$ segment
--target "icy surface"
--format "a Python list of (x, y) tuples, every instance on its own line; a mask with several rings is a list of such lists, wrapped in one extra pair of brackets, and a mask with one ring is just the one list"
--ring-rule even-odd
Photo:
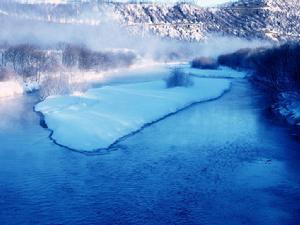
[(183, 87), (169, 88), (165, 88), (165, 81), (154, 81), (141, 83), (117, 85), (91, 89), (83, 94), (75, 94), (67, 96), (56, 96), (48, 98), (44, 101), (36, 105), (35, 109), (43, 113), (46, 122), (48, 126), (53, 132), (52, 137), (57, 143), (73, 149), (84, 151), (93, 151), (98, 149), (107, 148), (119, 139), (133, 132), (138, 130), (146, 124), (150, 123), (190, 105), (195, 102), (205, 101), (219, 97), (230, 87), (230, 81), (223, 79), (194, 78), (194, 86), (187, 88)]

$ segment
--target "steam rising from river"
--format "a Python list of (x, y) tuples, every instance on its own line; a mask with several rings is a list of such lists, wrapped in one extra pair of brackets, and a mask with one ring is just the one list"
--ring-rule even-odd
[(216, 35), (212, 36), (206, 41), (200, 43), (166, 39), (161, 38), (150, 34), (144, 35), (131, 33), (125, 28), (114, 22), (106, 20), (98, 26), (75, 24), (52, 23), (33, 20), (22, 20), (12, 17), (2, 17), (1, 22), (1, 26), (0, 41), (11, 44), (26, 43), (36, 44), (47, 47), (50, 47), (62, 42), (85, 45), (91, 49), (96, 50), (103, 50), (121, 48), (131, 49), (135, 51), (144, 58), (150, 58), (158, 60), (162, 60), (167, 58), (178, 59), (190, 59), (197, 56), (210, 56), (215, 57), (220, 54), (231, 52), (241, 48), (252, 47), (256, 47), (269, 44), (268, 43), (256, 40), (250, 41), (232, 37), (224, 37)]

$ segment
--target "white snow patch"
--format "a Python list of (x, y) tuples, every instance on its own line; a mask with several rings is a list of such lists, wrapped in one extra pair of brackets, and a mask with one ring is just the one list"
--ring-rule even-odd
[(226, 67), (221, 67), (218, 69), (202, 69), (192, 68), (189, 64), (187, 65), (183, 65), (178, 68), (182, 68), (183, 71), (191, 75), (199, 77), (218, 78), (244, 78), (246, 75), (246, 73), (241, 71), (234, 70), (230, 68)]
[(53, 96), (36, 105), (35, 109), (43, 114), (48, 127), (53, 131), (52, 137), (57, 143), (73, 149), (84, 151), (93, 151), (99, 149), (107, 148), (120, 138), (140, 129), (146, 124), (157, 120), (169, 114), (177, 111), (195, 102), (199, 102), (217, 98), (230, 88), (230, 81), (223, 79), (195, 78), (193, 86), (187, 88), (183, 87), (169, 88), (165, 88), (165, 82), (161, 80), (140, 83), (126, 84), (90, 89), (86, 93), (63, 96)]
[(100, 72), (81, 72), (75, 73), (75, 72), (70, 75), (72, 83), (97, 82), (95, 83), (111, 83), (120, 82), (124, 83), (128, 82), (133, 83), (131, 82), (151, 81), (164, 78), (170, 74), (172, 68), (178, 68), (191, 75), (203, 78), (244, 78), (246, 75), (246, 73), (228, 68), (229, 67), (222, 67), (213, 70), (192, 68), (189, 63), (182, 63), (178, 62), (174, 63), (154, 63), (135, 65), (129, 68), (124, 68), (106, 71)]
[(21, 94), (23, 93), (23, 88), (21, 84), (17, 81), (13, 80), (9, 81), (6, 81), (0, 82), (0, 98), (3, 97), (9, 97)]

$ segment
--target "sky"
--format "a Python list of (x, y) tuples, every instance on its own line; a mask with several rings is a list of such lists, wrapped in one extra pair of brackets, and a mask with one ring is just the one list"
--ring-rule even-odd
[[(220, 4), (231, 1), (229, 0), (186, 0), (189, 1), (196, 3), (197, 5), (204, 6), (212, 6)], [(160, 2), (173, 3), (179, 1), (177, 0), (150, 0), (148, 1), (155, 2)], [(125, 1), (127, 0), (122, 0)]]
[[(212, 6), (220, 4), (231, 1), (229, 0), (190, 0), (191, 2), (195, 2), (197, 4), (201, 6)], [(64, 3), (68, 0), (20, 0), (18, 1), (24, 2), (28, 2), (33, 3), (37, 2), (38, 3), (44, 2), (45, 3)], [(148, 1), (155, 2), (159, 2), (172, 3), (177, 2), (177, 0), (150, 0)], [(121, 2), (125, 2), (128, 0), (117, 0), (117, 1)], [(88, 0), (84, 0), (86, 1)]]
[[(228, 2), (231, 0), (191, 0), (191, 2), (195, 2), (197, 5), (204, 6), (212, 6)], [(163, 2), (170, 3), (177, 2), (177, 0), (152, 0), (154, 1)]]
[[(186, 0), (188, 1), (196, 3), (197, 5), (204, 6), (212, 6), (228, 2), (232, 1), (234, 0)], [(155, 2), (160, 2), (171, 3), (178, 2), (178, 0), (150, 0), (148, 1)], [(119, 1), (125, 2), (128, 0), (120, 0)], [(149, 0), (145, 0), (147, 1)]]
[(197, 3), (199, 5), (203, 6), (207, 6), (221, 4), (227, 2), (229, 2), (229, 0), (198, 0)]

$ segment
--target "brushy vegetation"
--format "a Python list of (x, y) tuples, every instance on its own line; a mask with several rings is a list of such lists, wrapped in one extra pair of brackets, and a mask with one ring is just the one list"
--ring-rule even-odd
[(70, 78), (66, 75), (62, 73), (58, 74), (60, 75), (54, 76), (49, 76), (41, 82), (40, 87), (39, 93), (40, 97), (42, 100), (52, 95), (63, 95), (68, 94), (72, 91), (71, 90)]
[(56, 70), (58, 64), (57, 60), (53, 56), (48, 54), (48, 51), (44, 50), (32, 45), (26, 44), (19, 44), (21, 45), (11, 46), (4, 50), (2, 54), (1, 71), (9, 71), (9, 74), (14, 74), (20, 76), (24, 80), (29, 77), (35, 77), (36, 81), (40, 80), (41, 73), (46, 72), (51, 72)]
[(28, 91), (39, 90), (40, 97), (43, 99), (51, 95), (58, 95), (70, 93), (72, 91), (77, 90), (81, 90), (85, 83), (79, 84), (79, 82), (70, 82), (75, 75), (73, 74), (85, 74), (78, 71), (103, 71), (116, 68), (127, 67), (133, 64), (137, 57), (132, 51), (116, 50), (102, 52), (100, 51), (93, 51), (84, 46), (76, 45), (72, 45), (64, 43), (59, 44), (46, 49), (36, 46), (28, 44), (8, 45), (0, 45), (0, 81), (4, 81), (12, 79), (23, 80)]
[(93, 51), (83, 46), (70, 45), (66, 45), (63, 51), (62, 59), (64, 66), (69, 67), (77, 67), (82, 70), (95, 70), (99, 71), (106, 70), (112, 68), (128, 67), (134, 63), (137, 57), (134, 53), (130, 51), (126, 52), (122, 52), (118, 51), (114, 52), (105, 52)]
[(237, 51), (236, 52), (224, 55), (222, 55), (218, 57), (218, 61), (219, 65), (227, 66), (232, 68), (235, 69), (244, 69), (247, 67), (246, 62), (247, 59), (252, 50), (250, 49), (241, 49)]
[(177, 68), (174, 68), (171, 73), (167, 79), (166, 80), (165, 79), (167, 88), (179, 87), (188, 87), (193, 85), (194, 84), (192, 79), (190, 75)]
[(9, 80), (15, 76), (15, 74), (11, 71), (5, 68), (0, 68), (0, 83), (1, 81), (5, 81)]
[(218, 62), (215, 59), (206, 57), (200, 57), (198, 58), (197, 58), (193, 60), (192, 59), (191, 65), (193, 68), (204, 69), (217, 69), (219, 65), (218, 66)]
[(269, 87), (275, 89), (283, 91), (290, 90), (300, 90), (300, 44), (294, 43), (289, 43), (277, 47), (269, 48), (261, 48), (252, 50), (248, 49), (244, 49), (231, 54), (223, 55), (218, 58), (218, 63), (221, 65), (228, 66), (237, 69), (248, 70), (253, 74), (252, 79), (256, 80)]
[(41, 82), (41, 73), (57, 73), (63, 68), (66, 70), (76, 69), (81, 70), (86, 70), (103, 71), (112, 68), (128, 67), (134, 63), (137, 57), (132, 51), (109, 51), (103, 52), (97, 51), (93, 51), (83, 46), (67, 44), (63, 43), (50, 49), (43, 49), (37, 46), (26, 44), (22, 44), (2, 47), (1, 52), (0, 75), (0, 79), (4, 79), (9, 74), (14, 74), (21, 77), (25, 80), (28, 78), (35, 78), (37, 82)]

